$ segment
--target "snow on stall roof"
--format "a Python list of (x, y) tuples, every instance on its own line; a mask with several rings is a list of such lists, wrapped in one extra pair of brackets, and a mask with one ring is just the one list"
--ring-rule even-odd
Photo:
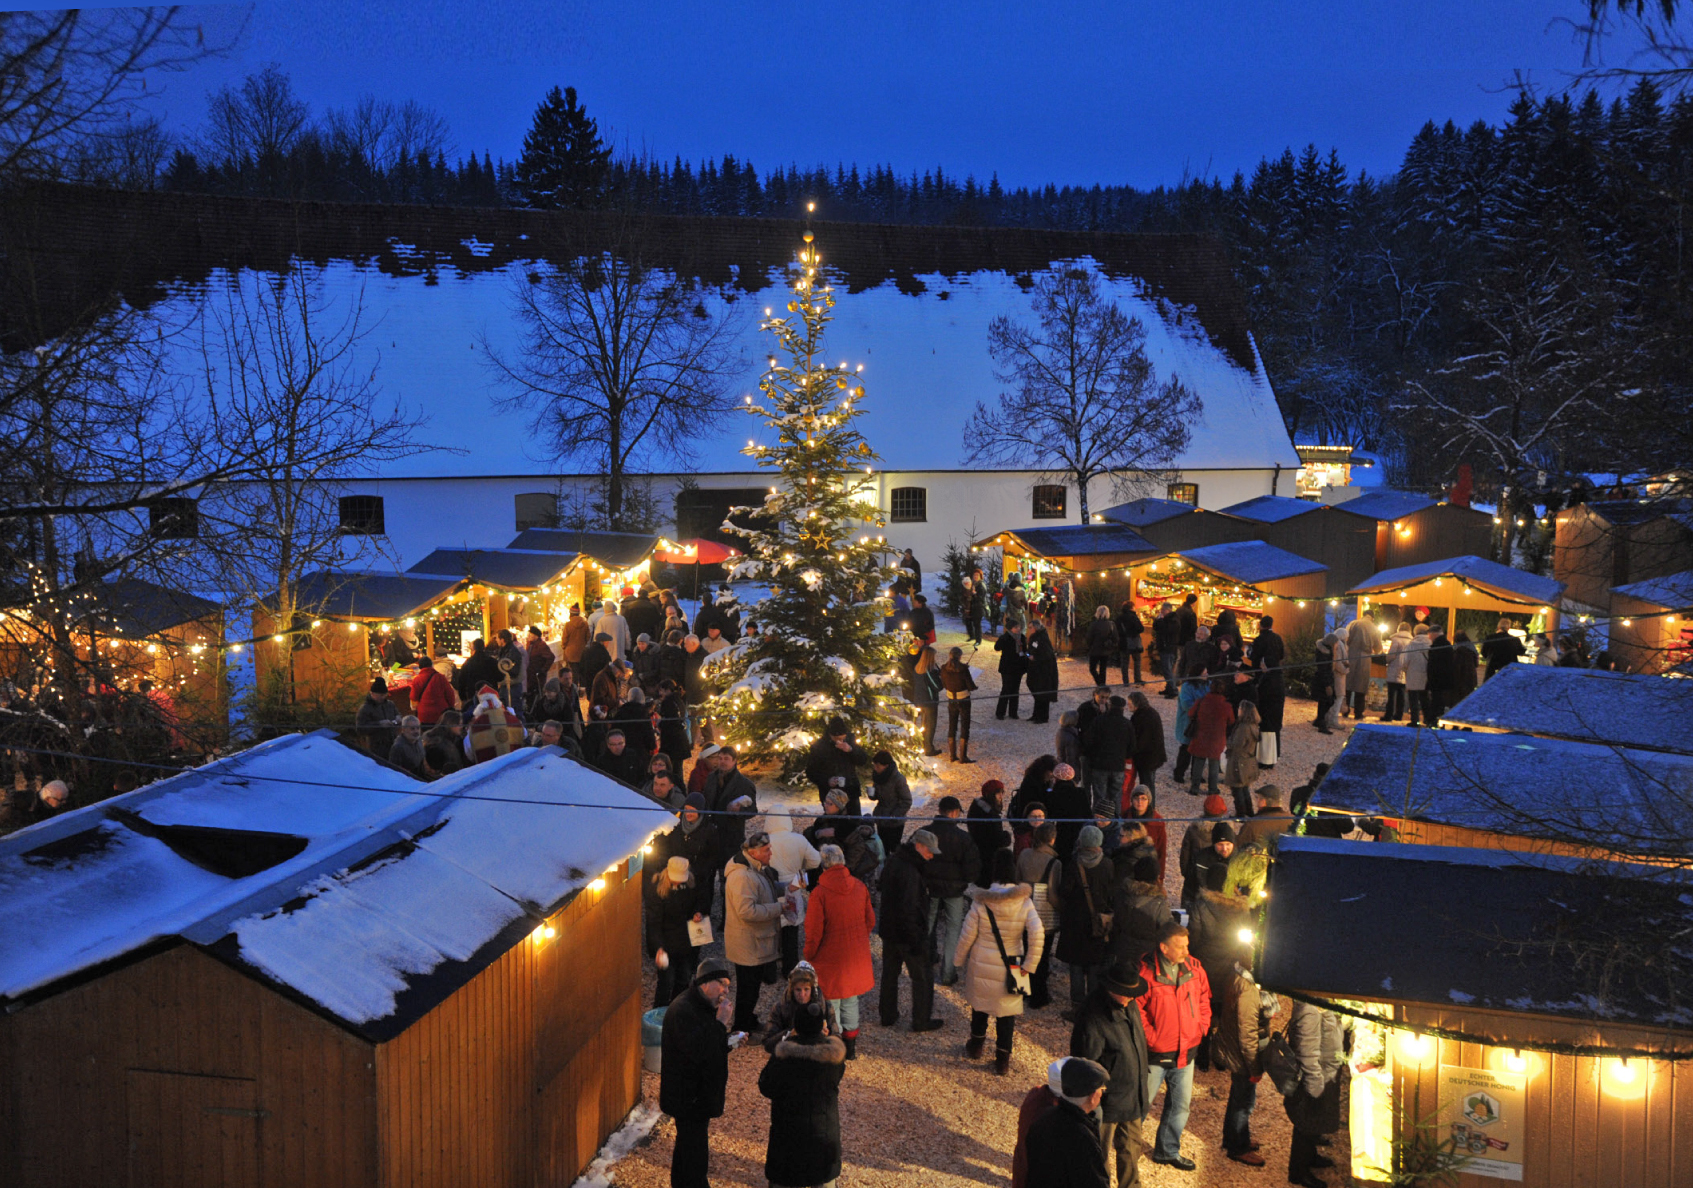
[[(345, 746), (327, 732), (278, 738), (239, 754), (0, 838), (0, 1000), (12, 999), (184, 931), (273, 881), (303, 870), (372, 836), (428, 800), (414, 794), (422, 784)], [(304, 849), (284, 862), (246, 878), (229, 878), (202, 867), (172, 848), (172, 826), (241, 830), (304, 839)]]
[(1476, 556), (1462, 556), (1380, 571), (1347, 593), (1360, 595), (1403, 588), (1446, 577), (1456, 577), (1494, 593), (1528, 602), (1556, 606), (1563, 593), (1564, 583)]
[(1206, 546), (1174, 553), (1190, 563), (1240, 582), (1255, 584), (1309, 574), (1327, 572), (1326, 566), (1262, 541), (1244, 541)]
[[(1395, 1000), (1445, 1005), (1456, 1002), (1497, 1010), (1682, 1028), (1693, 1026), (1693, 1005), (1683, 991), (1693, 975), (1693, 956), (1682, 946), (1657, 944), (1660, 939), (1685, 933), (1693, 915), (1693, 899), (1685, 874), (1667, 874), (1661, 869), (1509, 851), (1284, 836), (1278, 843), (1264, 923), (1258, 977), (1265, 986), (1374, 1001), (1389, 993)], [(1600, 970), (1600, 964), (1573, 960), (1571, 953), (1611, 951), (1619, 927), (1651, 942), (1662, 958), (1650, 968)]]
[(1455, 730), (1414, 730), (1370, 723), (1356, 726), (1313, 798), (1313, 804), (1345, 812), (1384, 814), (1529, 837), (1587, 839), (1591, 844), (1640, 853), (1678, 853), (1693, 828), (1693, 756), (1509, 733), (1497, 734)]
[(653, 833), (674, 823), (672, 813), (640, 794), (550, 748), (520, 750), (433, 783), (429, 791), (444, 798), (425, 828), (371, 860), (298, 886), (276, 885), (263, 903), (227, 923), (232, 959), (303, 995), (363, 1034), (380, 1039), (402, 1031), (597, 877), (641, 848)]
[(1693, 610), (1693, 569), (1667, 576), (1646, 580), (1612, 588), (1612, 592), (1673, 611)]
[(1568, 739), (1693, 754), (1693, 741), (1685, 725), (1693, 718), (1693, 681), (1646, 675), (1523, 664), (1508, 665), (1444, 714), (1443, 723)]
[(1032, 552), (1042, 557), (1085, 556), (1156, 551), (1155, 547), (1137, 532), (1124, 525), (1103, 523), (1097, 524), (1007, 529), (1001, 532), (1013, 536)]
[(1198, 509), (1192, 504), (1180, 501), (1148, 497), (1134, 500), (1105, 509), (1101, 514), (1104, 520), (1137, 528), (1194, 513)]
[(395, 619), (416, 613), (456, 589), (465, 580), (461, 576), (414, 571), (403, 573), (324, 570), (303, 575), (298, 584), (300, 602), (330, 616), (369, 619)]
[(1431, 497), (1415, 493), (1384, 489), (1363, 493), (1352, 499), (1331, 505), (1337, 509), (1377, 520), (1394, 520), (1435, 505), (1438, 501)]
[(1324, 505), (1308, 500), (1272, 495), (1264, 495), (1221, 509), (1223, 513), (1267, 524), (1279, 523), (1321, 509)]
[(467, 579), (506, 588), (536, 588), (549, 584), (561, 576), (574, 562), (576, 554), (534, 549), (475, 549), (439, 547), (411, 568), (411, 572), (422, 574), (458, 573)]
[(583, 555), (600, 563), (620, 568), (628, 568), (642, 560), (657, 547), (658, 538), (649, 534), (570, 529), (529, 528), (522, 531), (508, 544), (507, 548)]

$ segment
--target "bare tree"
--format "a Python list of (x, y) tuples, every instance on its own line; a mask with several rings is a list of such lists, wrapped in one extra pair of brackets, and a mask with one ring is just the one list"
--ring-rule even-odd
[(739, 369), (728, 319), (707, 306), (713, 294), (646, 259), (644, 224), (630, 220), (614, 230), (609, 247), (579, 247), (568, 252), (564, 264), (528, 274), (514, 285), (514, 312), (523, 331), (523, 354), (508, 359), (482, 340), (487, 359), (510, 393), (501, 403), (530, 412), (540, 446), (559, 463), (585, 464), (604, 477), (605, 526), (620, 530), (629, 518), (628, 479), (661, 458), (686, 466), (692, 454), (687, 446), (716, 429), (729, 409), (728, 384)]
[(244, 80), (239, 87), (223, 86), (209, 98), (207, 124), (202, 134), (208, 157), (228, 165), (284, 157), (310, 128), (309, 106), (295, 94), (289, 76), (274, 62)]
[(1173, 465), (1190, 440), (1190, 424), (1201, 412), (1201, 399), (1172, 375), (1160, 383), (1144, 348), (1145, 328), (1102, 295), (1099, 276), (1089, 268), (1069, 267), (1051, 271), (1036, 282), (1033, 296), (1037, 325), (1032, 329), (1002, 315), (989, 324), (989, 350), (998, 380), (1012, 389), (1000, 395), (996, 410), (979, 401), (964, 430), (965, 464), (1039, 470), (1077, 485), (1083, 523), (1090, 521), (1088, 483), (1108, 475), (1119, 492)]
[(115, 134), (131, 121), (134, 100), (147, 92), (147, 74), (177, 70), (228, 48), (224, 44), (207, 44), (203, 30), (182, 7), (0, 11), (0, 182), (23, 177), (55, 177), (88, 140)]
[[(1586, 22), (1570, 23), (1584, 44), (1583, 68), (1574, 74), (1575, 82), (1629, 81), (1647, 78), (1669, 93), (1684, 90), (1693, 79), (1693, 33), (1679, 0), (1588, 0)], [(1607, 61), (1607, 53), (1619, 49), (1621, 58)]]
[(389, 172), (402, 160), (413, 161), (421, 154), (433, 158), (450, 150), (450, 132), (446, 119), (437, 111), (409, 99), (398, 104), (366, 94), (350, 109), (332, 109), (326, 114), (325, 121), (331, 146), (361, 157), (375, 172)]

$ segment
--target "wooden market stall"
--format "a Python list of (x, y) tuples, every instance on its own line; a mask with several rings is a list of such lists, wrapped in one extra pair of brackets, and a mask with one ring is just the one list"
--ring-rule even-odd
[(1256, 526), (1219, 512), (1176, 500), (1153, 498), (1143, 498), (1108, 508), (1095, 516), (1098, 520), (1124, 525), (1133, 529), (1158, 549), (1168, 551), (1252, 539), (1256, 536)]
[[(150, 681), (162, 712), (176, 721), (182, 747), (201, 752), (221, 744), (227, 736), (229, 700), (225, 666), (224, 612), (218, 603), (134, 577), (101, 584), (89, 591), (76, 620), (72, 638), (78, 662), (100, 685), (137, 693), (143, 680)], [(25, 688), (51, 671), (57, 650), (47, 623), (24, 610), (0, 615), (0, 662), (5, 677)]]
[(1552, 573), (1567, 586), (1570, 597), (1603, 613), (1606, 609), (1625, 614), (1612, 606), (1612, 593), (1616, 588), (1663, 578), (1693, 569), (1693, 498), (1665, 494), (1647, 497), (1595, 500), (1556, 513)]
[(426, 786), (322, 733), (292, 736), (0, 839), (0, 1054), (0, 1183), (46, 1188), (124, 1184), (311, 1185), (315, 1188), (472, 1184), (503, 1188), (572, 1184), (640, 1097), (641, 874), (644, 845), (674, 818), (638, 794), (548, 748), (520, 750)]
[(1137, 531), (1114, 522), (1052, 527), (1033, 527), (1001, 531), (979, 543), (982, 548), (1000, 547), (1004, 552), (1006, 577), (1015, 572), (1021, 573), (1027, 582), (1039, 579), (1045, 575), (1098, 573), (1123, 568), (1158, 552), (1157, 548)]
[[(533, 623), (544, 625), (550, 636), (567, 616), (570, 604), (584, 605), (586, 579), (592, 562), (580, 554), (536, 549), (488, 549), (438, 548), (412, 567), (412, 573), (462, 575), (482, 602), (482, 623), (478, 632), (487, 640), (505, 628), (517, 631)], [(453, 652), (463, 654), (468, 647), (462, 639), (436, 641)]]
[(1385, 489), (1372, 491), (1332, 505), (1336, 511), (1370, 522), (1375, 530), (1374, 568), (1378, 571), (1422, 564), (1459, 555), (1485, 557), (1490, 553), (1495, 520), (1487, 513), (1420, 494)]
[(462, 577), (449, 574), (319, 571), (302, 576), (295, 589), (300, 612), (290, 624), (278, 624), (260, 610), (253, 617), (256, 680), (260, 693), (288, 689), (293, 703), (339, 720), (351, 715), (373, 676), (383, 670), (382, 641), (389, 632), (412, 631), (430, 655), (438, 642), (456, 651), (460, 641), (455, 626), (468, 613), (475, 616), (479, 632), (485, 629), (485, 595), (476, 593)]
[(1326, 566), (1260, 541), (1242, 541), (1168, 553), (1132, 566), (1133, 596), (1144, 617), (1165, 601), (1178, 606), (1190, 592), (1198, 596), (1196, 610), (1202, 623), (1211, 624), (1225, 608), (1235, 612), (1243, 637), (1255, 637), (1260, 617), (1273, 614), (1278, 632), (1287, 638), (1313, 628), (1322, 621)]
[(1693, 964), (1684, 948), (1664, 942), (1693, 926), (1693, 900), (1685, 876), (1621, 863), (1436, 846), (1284, 837), (1271, 863), (1254, 972), (1263, 987), (1345, 1014), (1356, 1026), (1343, 1102), (1349, 1104), (1350, 1172), (1357, 1181), (1384, 1181), (1407, 1160), (1420, 1160), (1424, 1180), (1472, 1188), (1504, 1178), (1540, 1188), (1648, 1188), (1693, 1183), (1693, 1007), (1687, 996)]
[[(1431, 626), (1441, 626), (1449, 634), (1464, 629), (1477, 644), (1494, 630), (1501, 615), (1511, 617), (1524, 633), (1556, 632), (1564, 587), (1561, 582), (1467, 554), (1383, 571), (1347, 591), (1347, 597), (1357, 599), (1358, 617), (1373, 617), (1389, 634), (1398, 621), (1411, 618), (1415, 607), (1426, 607)], [(1379, 613), (1368, 615), (1373, 604)]]
[(621, 597), (625, 590), (638, 587), (651, 573), (653, 556), (658, 549), (675, 547), (665, 538), (649, 534), (570, 529), (529, 528), (520, 532), (506, 548), (536, 550), (574, 554), (583, 559), (583, 613), (591, 611), (589, 603), (607, 597)]
[(1630, 672), (1661, 673), (1684, 666), (1693, 660), (1693, 569), (1613, 588), (1610, 601), (1609, 649)]
[(1509, 733), (1419, 729), (1367, 722), (1356, 726), (1311, 800), (1316, 811), (1382, 817), (1403, 842), (1667, 863), (1684, 860), (1687, 834), (1685, 806), (1693, 802), (1693, 755), (1643, 749), (1614, 740), (1582, 741)]
[(1248, 525), (1251, 531), (1244, 539), (1257, 539), (1329, 567), (1323, 597), (1336, 598), (1377, 571), (1375, 556), (1376, 524), (1364, 518), (1340, 513), (1334, 506), (1297, 498), (1265, 495), (1225, 508), (1223, 513)]
[(1693, 755), (1693, 734), (1686, 726), (1693, 718), (1693, 681), (1646, 675), (1517, 663), (1507, 666), (1442, 715), (1441, 725), (1488, 733), (1510, 732), (1589, 743), (1599, 743)]

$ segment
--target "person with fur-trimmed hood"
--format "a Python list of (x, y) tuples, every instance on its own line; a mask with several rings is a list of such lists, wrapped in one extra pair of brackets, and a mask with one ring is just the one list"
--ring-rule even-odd
[(844, 1075), (845, 1045), (839, 1037), (827, 1033), (823, 1009), (813, 1002), (796, 1011), (792, 1028), (779, 1039), (758, 1081), (760, 1093), (771, 1100), (771, 1119), (764, 1172), (771, 1188), (806, 1188), (833, 1183), (840, 1175), (842, 1159), (838, 1091)]
[(801, 960), (787, 977), (782, 998), (771, 1010), (762, 1043), (767, 1052), (774, 1052), (778, 1043), (795, 1024), (798, 1014), (814, 1003), (823, 1008), (826, 1033), (833, 1036), (842, 1035), (836, 1005), (824, 995), (817, 971), (809, 962)]
[(964, 996), (972, 1009), (970, 1038), (966, 1047), (967, 1058), (978, 1059), (983, 1053), (989, 1016), (996, 1020), (996, 1074), (1003, 1076), (1009, 1071), (1016, 1017), (1023, 1012), (1023, 994), (1008, 990), (1007, 975), (1037, 969), (1044, 945), (1044, 930), (1031, 898), (1031, 887), (1016, 880), (1014, 857), (1008, 848), (993, 852), (992, 881), (987, 888), (969, 887), (964, 894), (972, 901), (953, 955), (954, 963), (964, 969)]

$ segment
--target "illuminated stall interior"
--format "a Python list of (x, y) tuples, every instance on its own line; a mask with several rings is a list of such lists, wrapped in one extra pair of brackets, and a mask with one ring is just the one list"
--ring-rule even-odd
[(1564, 583), (1474, 556), (1455, 557), (1382, 571), (1348, 591), (1347, 597), (1357, 599), (1358, 616), (1374, 618), (1384, 635), (1390, 635), (1399, 621), (1414, 619), (1418, 607), (1426, 609), (1428, 622), (1451, 633), (1463, 629), (1476, 644), (1494, 631), (1501, 615), (1513, 618), (1518, 637), (1543, 632), (1556, 633)]
[(1630, 672), (1661, 673), (1676, 670), (1687, 676), (1693, 657), (1693, 570), (1688, 571), (1612, 588), (1610, 601), (1611, 613), (1609, 632), (1610, 650)]
[[(1255, 973), (1263, 987), (1341, 1012), (1354, 1020), (1348, 1123), (1351, 1151), (1331, 1151), (1359, 1182), (1381, 1182), (1415, 1162), (1426, 1182), (1473, 1188), (1502, 1179), (1530, 1185), (1606, 1187), (1693, 1184), (1693, 1007), (1686, 998), (1693, 962), (1685, 948), (1663, 942), (1693, 926), (1693, 899), (1685, 878), (1649, 868), (1554, 856), (1285, 836), (1270, 867)], [(1617, 953), (1652, 953), (1652, 960), (1616, 967)]]
[(1327, 569), (1323, 565), (1257, 540), (1202, 547), (1164, 555), (1131, 567), (1134, 601), (1145, 619), (1165, 601), (1179, 607), (1189, 593), (1197, 595), (1195, 609), (1202, 624), (1214, 624), (1223, 610), (1234, 610), (1243, 638), (1255, 637), (1260, 616), (1273, 614), (1277, 632), (1285, 637), (1321, 620)]

